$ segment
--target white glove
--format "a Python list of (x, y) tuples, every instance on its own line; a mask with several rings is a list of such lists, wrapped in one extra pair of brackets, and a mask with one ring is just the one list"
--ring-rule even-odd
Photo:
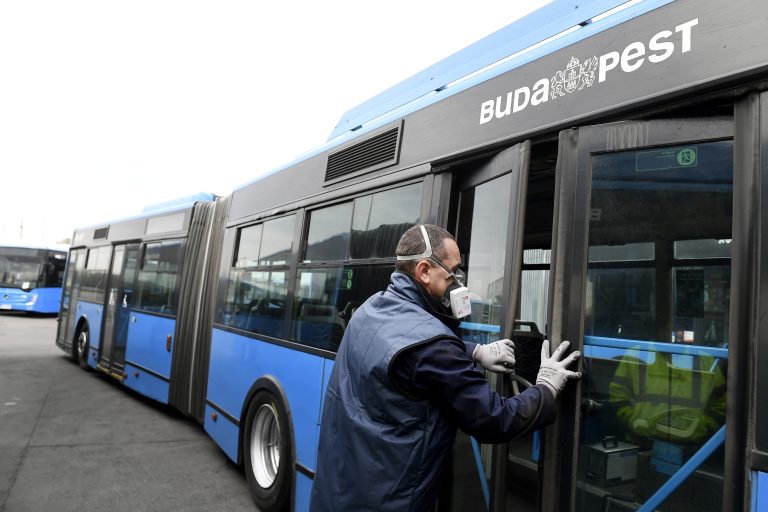
[(499, 373), (510, 373), (515, 365), (514, 344), (510, 339), (503, 339), (484, 345), (478, 344), (475, 348), (472, 355), (472, 359), (487, 370)]
[(562, 341), (550, 358), (550, 343), (548, 339), (543, 341), (541, 355), (541, 365), (536, 380), (536, 384), (544, 384), (551, 390), (555, 398), (564, 387), (567, 380), (573, 379), (574, 380), (581, 378), (581, 373), (568, 370), (565, 368), (581, 356), (579, 351), (575, 351), (562, 361), (559, 360), (570, 345), (570, 341)]

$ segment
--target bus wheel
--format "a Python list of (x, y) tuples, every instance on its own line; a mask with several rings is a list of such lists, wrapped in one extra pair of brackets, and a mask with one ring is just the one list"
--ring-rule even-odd
[(291, 489), (291, 453), (290, 429), (285, 409), (272, 393), (263, 390), (256, 393), (246, 415), (244, 451), (245, 469), (251, 493), (259, 509), (269, 512), (285, 509)]
[(87, 325), (84, 325), (78, 332), (75, 342), (75, 347), (74, 354), (80, 366), (85, 370), (90, 369), (87, 363), (88, 353), (90, 348), (89, 341), (89, 331)]

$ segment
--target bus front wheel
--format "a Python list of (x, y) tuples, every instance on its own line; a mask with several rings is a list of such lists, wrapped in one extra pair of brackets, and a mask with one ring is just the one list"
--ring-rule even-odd
[(81, 367), (85, 370), (89, 369), (87, 362), (89, 349), (90, 349), (89, 340), (89, 331), (87, 325), (83, 325), (79, 330), (75, 340), (75, 349), (73, 352), (77, 361)]
[(261, 510), (269, 512), (287, 509), (288, 498), (291, 491), (291, 468), (292, 464), (290, 428), (286, 409), (272, 393), (263, 390), (256, 393), (248, 410), (245, 424), (244, 453), (245, 471), (253, 499)]

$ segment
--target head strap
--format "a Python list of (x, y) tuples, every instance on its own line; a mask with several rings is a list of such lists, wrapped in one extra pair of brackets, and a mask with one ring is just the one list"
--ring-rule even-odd
[(413, 255), (398, 255), (396, 258), (397, 261), (408, 261), (424, 259), (430, 258), (432, 255), (432, 249), (426, 229), (423, 224), (420, 227), (426, 247), (424, 252), (419, 254)]

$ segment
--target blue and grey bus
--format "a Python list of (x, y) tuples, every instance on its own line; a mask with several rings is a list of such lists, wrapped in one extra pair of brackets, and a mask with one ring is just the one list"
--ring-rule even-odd
[[(758, 369), (768, 363), (768, 277), (768, 215), (762, 206), (768, 193), (768, 22), (762, 1), (744, 0), (726, 6), (714, 0), (557, 0), (345, 113), (325, 145), (221, 198), (197, 202), (174, 232), (140, 233), (116, 223), (77, 231), (64, 286), (70, 310), (61, 322), (57, 342), (74, 357), (195, 418), (229, 458), (243, 466), (251, 492), (260, 510), (307, 510), (315, 471), (319, 425), (325, 389), (345, 327), (363, 300), (387, 286), (398, 236), (415, 223), (435, 223), (455, 234), (472, 297), (472, 315), (462, 326), (465, 337), (481, 343), (508, 336), (516, 341), (519, 376), (534, 380), (542, 339), (568, 340), (585, 355), (580, 364), (585, 377), (561, 396), (554, 425), (506, 444), (486, 445), (460, 433), (438, 507), (442, 510), (643, 511), (764, 510), (768, 505), (768, 376)], [(104, 356), (124, 346), (113, 339), (123, 309), (128, 332), (124, 356)], [(503, 394), (516, 393), (516, 383), (489, 374), (490, 384)]]
[(9, 311), (20, 311), (44, 314), (55, 314), (59, 312), (61, 293), (67, 253), (67, 246), (59, 246), (1, 245), (0, 250), (0, 310)]

